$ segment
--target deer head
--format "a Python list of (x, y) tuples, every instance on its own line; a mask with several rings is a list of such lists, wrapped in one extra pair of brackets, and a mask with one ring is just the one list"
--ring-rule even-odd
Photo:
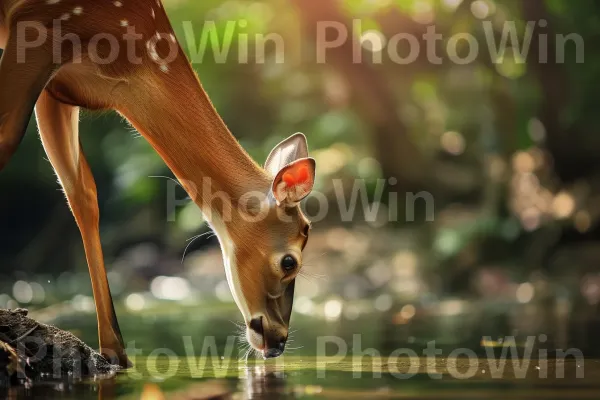
[(285, 348), (293, 302), (295, 279), (302, 267), (302, 252), (307, 242), (310, 229), (310, 224), (299, 206), (301, 200), (307, 196), (313, 188), (315, 172), (315, 160), (309, 157), (305, 135), (298, 133), (277, 145), (270, 154), (264, 166), (264, 173), (267, 179), (263, 185), (254, 188), (252, 200), (239, 202), (231, 211), (231, 219), (227, 222), (222, 219), (224, 212), (212, 220), (211, 224), (221, 243), (228, 282), (235, 301), (244, 318), (246, 325), (246, 337), (250, 345), (266, 358), (281, 356)]

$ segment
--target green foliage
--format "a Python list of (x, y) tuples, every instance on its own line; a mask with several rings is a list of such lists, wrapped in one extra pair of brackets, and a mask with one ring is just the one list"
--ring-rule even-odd
[[(365, 103), (372, 104), (374, 99), (359, 99), (354, 91), (357, 82), (348, 81), (339, 66), (314, 64), (314, 45), (305, 32), (298, 13), (287, 0), (243, 1), (206, 0), (202, 1), (164, 1), (175, 32), (194, 62), (194, 66), (217, 109), (234, 134), (257, 161), (262, 163), (273, 145), (293, 132), (304, 131), (309, 137), (311, 149), (333, 160), (327, 172), (319, 175), (318, 187), (327, 187), (325, 180), (340, 174), (359, 175), (362, 158), (369, 160), (381, 151), (373, 141), (374, 121), (364, 116)], [(538, 118), (544, 95), (536, 74), (527, 61), (509, 52), (500, 63), (487, 59), (487, 49), (481, 48), (482, 56), (469, 66), (459, 66), (446, 61), (440, 66), (428, 64), (401, 66), (384, 59), (384, 65), (373, 65), (375, 73), (383, 76), (397, 112), (411, 139), (432, 166), (441, 157), (449, 157), (460, 173), (475, 177), (465, 196), (460, 198), (474, 205), (486, 189), (486, 177), (481, 175), (482, 161), (489, 155), (502, 154), (506, 168), (510, 168), (512, 152), (534, 145), (529, 128), (532, 118)], [(172, 175), (144, 138), (138, 138), (122, 120), (113, 114), (86, 113), (83, 118), (82, 141), (97, 179), (102, 206), (104, 229), (116, 233), (125, 219), (135, 219), (136, 213), (151, 215), (146, 229), (161, 235), (170, 230), (188, 233), (203, 222), (186, 207), (177, 214), (187, 222), (166, 223), (165, 200), (166, 180), (150, 177)], [(578, 127), (576, 140), (586, 147), (598, 146), (597, 88), (600, 84), (600, 55), (591, 48), (600, 34), (599, 5), (593, 0), (570, 1), (546, 0), (554, 29), (561, 34), (576, 32), (583, 37), (586, 45), (585, 64), (565, 63), (569, 96), (564, 109), (560, 111), (565, 126)], [(472, 34), (484, 44), (485, 36), (480, 20), (474, 17), (467, 3), (437, 0), (349, 0), (342, 2), (347, 18), (361, 17), (364, 30), (380, 30), (387, 36), (406, 27), (382, 23), (382, 16), (397, 16), (417, 21), (419, 13), (433, 11), (435, 27), (446, 36), (439, 46), (444, 49), (450, 35), (459, 32)], [(38, 199), (41, 207), (51, 209), (63, 202), (50, 167), (35, 136), (35, 125), (32, 120), (28, 134), (17, 155), (0, 177), (5, 213), (27, 214), (16, 200), (25, 196)], [(521, 3), (507, 0), (485, 0), (493, 14), (489, 19), (516, 20), (521, 35), (524, 29)], [(266, 47), (264, 60), (257, 58), (257, 35), (277, 34), (283, 38), (285, 62), (279, 64), (277, 46), (272, 43)], [(45, 220), (23, 221), (23, 236), (41, 229)], [(248, 62), (241, 62), (239, 49), (248, 40)], [(218, 62), (219, 54), (225, 44), (231, 48), (225, 63)], [(567, 60), (574, 60), (575, 45), (567, 47)], [(334, 166), (333, 154), (342, 157), (342, 166)], [(451, 177), (449, 185), (458, 187), (458, 177)], [(446, 146), (458, 144), (459, 154)], [(382, 169), (373, 167), (371, 175), (378, 175)], [(210, 45), (212, 39), (219, 42), (216, 48)], [(28, 242), (24, 239), (13, 246), (24, 245)], [(14, 254), (13, 250), (4, 248), (3, 253)], [(203, 43), (208, 45), (204, 52), (199, 51)], [(2, 235), (13, 235), (9, 228)]]

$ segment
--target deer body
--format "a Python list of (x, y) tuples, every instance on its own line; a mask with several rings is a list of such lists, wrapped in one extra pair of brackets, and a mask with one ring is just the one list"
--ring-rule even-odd
[[(301, 265), (301, 253), (307, 239), (309, 224), (297, 204), (312, 190), (315, 164), (308, 156), (304, 135), (294, 135), (276, 147), (263, 168), (252, 160), (233, 137), (214, 108), (178, 43), (159, 0), (1, 0), (0, 5), (0, 46), (5, 50), (0, 64), (0, 171), (17, 148), (34, 106), (43, 145), (62, 185), (83, 239), (96, 304), (101, 352), (125, 367), (128, 363), (107, 282), (98, 229), (99, 217), (95, 182), (79, 142), (79, 106), (96, 110), (115, 110), (125, 117), (151, 144), (209, 220), (221, 243), (228, 281), (234, 298), (246, 321), (248, 341), (266, 357), (280, 354), (285, 344), (292, 304), (295, 278)], [(115, 38), (119, 50), (115, 54), (107, 39), (98, 40), (99, 35)], [(124, 37), (133, 28), (138, 39), (130, 42)], [(74, 36), (80, 41), (80, 49), (73, 45)]]

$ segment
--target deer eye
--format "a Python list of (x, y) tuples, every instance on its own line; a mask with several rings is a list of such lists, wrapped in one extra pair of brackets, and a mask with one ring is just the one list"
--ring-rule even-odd
[(281, 267), (287, 272), (289, 272), (297, 268), (298, 264), (297, 260), (292, 256), (291, 255), (287, 255), (282, 258), (281, 263)]

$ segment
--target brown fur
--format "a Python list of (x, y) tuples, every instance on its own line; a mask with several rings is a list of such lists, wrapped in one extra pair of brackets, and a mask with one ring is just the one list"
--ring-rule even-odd
[[(162, 6), (153, 0), (122, 0), (122, 7), (114, 7), (112, 1), (84, 0), (62, 0), (56, 4), (47, 4), (46, 0), (4, 0), (0, 6), (0, 42), (9, 45), (0, 65), (0, 88), (14, 88), (14, 94), (0, 98), (0, 170), (15, 150), (35, 101), (39, 128), (44, 147), (60, 180), (82, 235), (92, 282), (97, 312), (101, 350), (124, 366), (128, 365), (107, 282), (98, 230), (99, 215), (94, 180), (79, 143), (77, 118), (80, 106), (92, 109), (113, 109), (122, 114), (151, 144), (205, 214), (216, 213), (225, 224), (229, 236), (235, 247), (235, 256), (242, 293), (251, 314), (265, 314), (265, 330), (277, 331), (277, 335), (286, 337), (292, 299), (283, 292), (293, 295), (293, 281), (297, 273), (285, 275), (279, 265), (282, 254), (293, 253), (301, 262), (301, 251), (306, 241), (302, 233), (308, 222), (297, 206), (291, 208), (271, 207), (266, 218), (256, 222), (247, 222), (250, 211), (238, 208), (242, 195), (249, 191), (270, 192), (272, 178), (250, 158), (230, 133), (214, 108), (178, 43), (175, 59), (163, 71), (148, 51), (146, 43), (157, 32), (169, 38), (173, 32)], [(87, 49), (93, 36), (104, 32), (119, 38), (126, 30), (119, 22), (124, 19), (145, 39), (136, 42), (136, 52), (142, 59), (141, 64), (131, 64), (122, 50), (115, 61), (107, 65), (94, 64)], [(27, 64), (15, 66), (15, 27), (21, 21), (38, 21), (48, 28), (49, 39), (43, 46), (28, 50)], [(82, 53), (74, 52), (70, 42), (62, 42), (60, 59), (55, 56), (57, 33), (53, 29), (53, 21), (67, 13), (71, 15), (62, 25), (62, 35), (74, 34), (81, 39)], [(218, 196), (228, 197), (234, 207), (230, 218), (224, 218), (224, 208)], [(169, 46), (162, 40), (155, 48), (160, 57), (168, 55)], [(111, 49), (99, 46), (98, 54), (105, 58)], [(83, 8), (79, 15), (73, 14), (74, 6)], [(204, 188), (203, 183), (209, 177), (212, 187)]]

